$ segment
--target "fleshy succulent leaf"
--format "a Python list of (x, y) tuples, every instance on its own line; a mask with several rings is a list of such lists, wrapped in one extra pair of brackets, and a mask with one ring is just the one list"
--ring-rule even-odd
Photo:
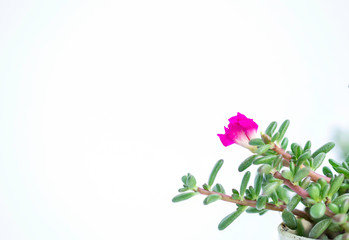
[(254, 155), (250, 156), (243, 161), (239, 166), (238, 171), (241, 172), (245, 170), (249, 167), (251, 166), (254, 161), (258, 156), (257, 155)]
[(286, 209), (285, 208), (282, 214), (282, 218), (287, 227), (294, 230), (295, 229), (297, 228), (297, 222), (296, 218), (292, 212)]
[(334, 148), (335, 144), (336, 143), (330, 142), (329, 142), (325, 144), (315, 151), (312, 155), (313, 158), (315, 158), (318, 154), (323, 153), (327, 153)]
[(209, 175), (208, 186), (210, 188), (212, 186), (215, 180), (216, 176), (218, 172), (222, 166), (224, 162), (222, 159), (218, 161), (217, 162), (211, 172), (210, 177)]
[(319, 221), (314, 227), (313, 227), (309, 233), (309, 238), (313, 238), (316, 239), (328, 228), (332, 221), (332, 219), (330, 218)]
[(251, 174), (248, 170), (244, 175), (241, 183), (240, 190), (240, 195), (243, 196), (246, 190)]
[(223, 198), (219, 195), (217, 194), (212, 194), (210, 195), (205, 198), (203, 203), (205, 204), (203, 205), (207, 205)]
[(178, 202), (186, 200), (200, 193), (194, 192), (190, 192), (188, 193), (183, 193), (176, 196), (172, 199), (172, 202)]
[(248, 207), (246, 206), (240, 206), (242, 207), (238, 207), (238, 209), (234, 212), (228, 215), (224, 218), (221, 221), (218, 226), (219, 231), (220, 230), (224, 230), (227, 227), (243, 213)]

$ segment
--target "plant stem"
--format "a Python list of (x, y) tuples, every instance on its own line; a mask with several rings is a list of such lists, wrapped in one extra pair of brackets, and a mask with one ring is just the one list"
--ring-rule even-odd
[[(231, 196), (221, 193), (206, 190), (198, 187), (196, 191), (204, 195), (210, 195), (214, 194), (219, 195), (223, 198), (221, 200), (241, 205), (253, 207), (256, 207), (256, 201), (252, 200), (236, 200), (231, 197)], [(265, 209), (282, 212), (288, 206), (284, 205), (276, 206), (275, 204), (267, 203), (266, 204)], [(304, 211), (296, 209), (295, 208), (292, 212), (299, 217), (303, 218), (309, 221), (311, 221), (309, 214)]]
[(286, 186), (287, 186), (291, 189), (297, 194), (301, 196), (301, 197), (305, 199), (305, 198), (310, 197), (307, 191), (301, 187), (299, 186), (294, 185), (291, 181), (288, 180), (283, 177), (282, 176), (280, 172), (276, 171), (273, 176), (278, 179), (282, 180)]

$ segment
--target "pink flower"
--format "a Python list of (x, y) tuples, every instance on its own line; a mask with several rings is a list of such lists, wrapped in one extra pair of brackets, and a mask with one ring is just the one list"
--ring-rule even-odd
[(252, 151), (255, 147), (250, 145), (249, 146), (249, 141), (254, 138), (257, 132), (258, 126), (253, 120), (248, 118), (244, 115), (238, 112), (237, 115), (229, 119), (229, 124), (227, 129), (225, 126), (225, 134), (218, 134), (219, 137), (223, 145), (226, 147), (230, 145), (235, 143), (239, 145), (249, 149)]

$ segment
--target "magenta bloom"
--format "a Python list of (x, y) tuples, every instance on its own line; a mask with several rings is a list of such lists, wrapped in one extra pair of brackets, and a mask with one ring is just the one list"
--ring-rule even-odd
[(248, 118), (244, 115), (238, 112), (237, 115), (229, 119), (229, 124), (227, 129), (225, 126), (225, 134), (218, 134), (219, 137), (223, 145), (226, 147), (230, 145), (235, 143), (242, 146), (252, 150), (252, 146), (250, 144), (249, 146), (249, 141), (254, 138), (257, 132), (258, 126), (253, 120)]

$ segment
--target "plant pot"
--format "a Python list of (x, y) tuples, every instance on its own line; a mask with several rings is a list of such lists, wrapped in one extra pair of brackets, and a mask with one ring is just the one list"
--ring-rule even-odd
[(315, 239), (304, 237), (303, 237), (296, 235), (296, 231), (294, 230), (289, 229), (284, 223), (282, 223), (278, 226), (279, 240), (313, 240)]

